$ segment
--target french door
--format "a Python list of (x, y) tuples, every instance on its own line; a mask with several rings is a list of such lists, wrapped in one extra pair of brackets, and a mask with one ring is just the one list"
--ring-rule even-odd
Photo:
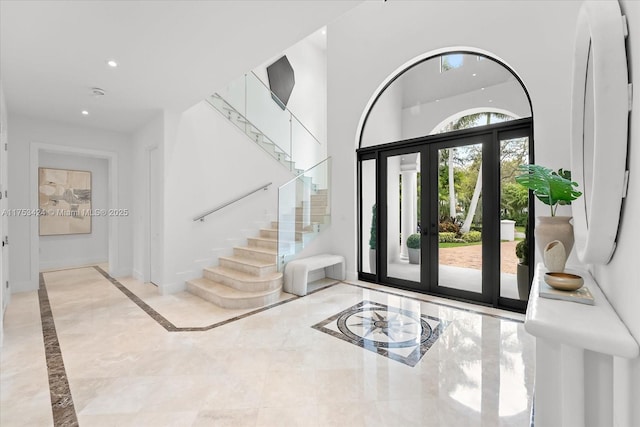
[[(417, 291), (519, 310), (524, 309), (526, 296), (517, 290), (515, 246), (525, 233), (516, 231), (515, 221), (500, 218), (511, 215), (501, 187), (512, 182), (516, 163), (529, 163), (531, 126), (527, 123), (488, 126), (482, 130), (463, 131), (365, 149), (359, 152), (360, 210), (361, 238), (359, 275), (361, 279)], [(519, 212), (531, 218), (533, 206), (526, 199)], [(520, 224), (528, 222), (519, 217)]]

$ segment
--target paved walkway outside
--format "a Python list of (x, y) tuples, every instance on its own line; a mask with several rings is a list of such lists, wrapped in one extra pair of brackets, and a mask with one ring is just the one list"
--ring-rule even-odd
[[(439, 252), (439, 263), (444, 265), (469, 268), (482, 270), (482, 245), (473, 245), (471, 246), (465, 246), (449, 248), (442, 248)], [(518, 259), (515, 254), (515, 248), (518, 242), (514, 241), (511, 242), (501, 242), (501, 272), (504, 273), (516, 274), (517, 270)]]

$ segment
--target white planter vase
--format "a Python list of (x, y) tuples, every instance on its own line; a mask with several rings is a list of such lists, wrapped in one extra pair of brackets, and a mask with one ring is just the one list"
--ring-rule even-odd
[(540, 216), (534, 232), (537, 247), (543, 260), (544, 258), (544, 250), (547, 244), (555, 240), (561, 241), (565, 249), (566, 256), (568, 257), (574, 245), (574, 240), (573, 227), (570, 221), (573, 217), (565, 216), (556, 216), (552, 217), (546, 216)]
[(409, 263), (412, 264), (420, 264), (420, 257), (421, 249), (407, 248), (408, 249), (409, 259)]
[(376, 249), (370, 249), (369, 255), (370, 267), (370, 272), (374, 274), (376, 274)]
[(528, 300), (529, 296), (530, 289), (529, 274), (529, 266), (518, 262), (517, 269), (517, 284), (519, 299), (524, 301)]

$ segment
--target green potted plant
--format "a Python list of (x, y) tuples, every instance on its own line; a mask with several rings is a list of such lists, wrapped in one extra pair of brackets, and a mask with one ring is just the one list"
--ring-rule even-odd
[(528, 300), (529, 292), (529, 259), (528, 236), (527, 228), (525, 228), (525, 239), (517, 243), (515, 250), (516, 255), (519, 260), (517, 267), (517, 284), (519, 299), (522, 300)]
[(376, 260), (377, 238), (377, 213), (376, 204), (374, 204), (372, 208), (372, 218), (370, 232), (370, 238), (369, 242), (370, 250), (369, 254), (370, 268), (371, 273), (376, 274)]
[(407, 238), (406, 244), (408, 249), (409, 259), (410, 264), (419, 264), (420, 262), (421, 235), (416, 233), (417, 234), (412, 234)]
[(559, 240), (563, 243), (567, 256), (571, 250), (574, 242), (573, 227), (570, 222), (571, 216), (556, 216), (558, 205), (569, 205), (583, 194), (575, 188), (579, 185), (571, 180), (571, 171), (560, 169), (556, 172), (549, 168), (532, 164), (518, 166), (522, 174), (515, 177), (517, 183), (528, 189), (542, 202), (550, 207), (550, 216), (539, 216), (537, 225), (535, 229), (535, 237), (541, 256), (548, 243), (554, 240)]

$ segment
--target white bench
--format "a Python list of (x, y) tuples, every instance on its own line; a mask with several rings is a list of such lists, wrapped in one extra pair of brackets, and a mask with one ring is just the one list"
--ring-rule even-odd
[(324, 268), (326, 277), (338, 280), (346, 280), (346, 274), (345, 261), (344, 256), (327, 254), (323, 254), (294, 260), (286, 264), (284, 275), (284, 291), (301, 296), (307, 295), (307, 287), (309, 272)]

